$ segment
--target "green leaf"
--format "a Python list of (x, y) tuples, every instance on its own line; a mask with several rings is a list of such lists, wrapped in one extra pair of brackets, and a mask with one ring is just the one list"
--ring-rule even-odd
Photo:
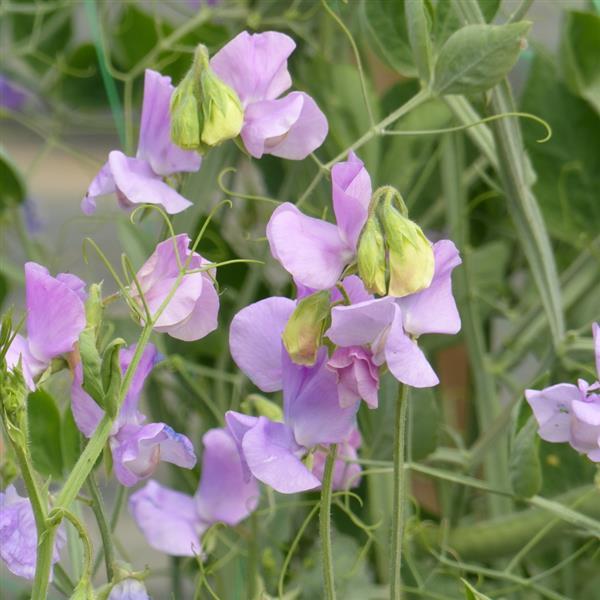
[(61, 435), (61, 449), (65, 475), (69, 473), (76, 463), (81, 453), (81, 435), (74, 420), (70, 405), (65, 411), (62, 418)]
[(25, 185), (16, 167), (5, 151), (0, 145), (0, 213), (5, 210), (21, 203), (25, 200)]
[(523, 46), (524, 38), (532, 24), (528, 22), (520, 22), (501, 26), (487, 25), (468, 25), (455, 32), (442, 47), (435, 68), (435, 74), (432, 90), (435, 94), (472, 94), (486, 91), (501, 81), (514, 65)]
[[(463, 23), (461, 19), (457, 14), (452, 1), (442, 1), (438, 1), (435, 7), (434, 30), (434, 38), (436, 47), (440, 48), (450, 36), (450, 35), (462, 27)], [(479, 5), (486, 22), (490, 22), (494, 17), (500, 5), (500, 0), (479, 0)]]
[(431, 20), (426, 9), (425, 0), (405, 0), (406, 22), (410, 44), (419, 75), (420, 79), (424, 82), (428, 83), (431, 79), (433, 64), (431, 42)]
[(82, 387), (98, 404), (99, 406), (104, 407), (104, 392), (101, 373), (102, 360), (96, 346), (96, 334), (94, 328), (86, 328), (81, 333), (79, 339), (79, 348), (82, 361), (83, 379)]
[(465, 596), (466, 600), (492, 600), (489, 596), (477, 591), (466, 579), (462, 578), (461, 579), (465, 588)]
[(597, 236), (600, 219), (600, 203), (597, 196), (600, 185), (600, 116), (585, 100), (571, 93), (566, 85), (560, 80), (559, 71), (554, 63), (548, 56), (537, 54), (531, 66), (530, 73), (522, 98), (521, 110), (532, 112), (549, 122), (553, 132), (552, 138), (544, 144), (539, 144), (539, 127), (527, 122), (523, 122), (523, 132), (526, 146), (535, 171), (538, 175), (533, 191), (540, 200), (540, 207), (549, 230), (554, 237), (571, 244)]
[(527, 423), (520, 429), (513, 442), (510, 455), (509, 472), (512, 487), (515, 494), (524, 498), (532, 497), (539, 492), (542, 486), (542, 472), (539, 454), (539, 438), (537, 432), (537, 422), (532, 416)]
[(363, 21), (372, 42), (373, 48), (377, 53), (389, 66), (405, 76), (413, 76), (417, 74), (409, 39), (405, 14), (405, 0), (364, 0), (364, 17)]
[(119, 396), (123, 375), (120, 364), (119, 356), (121, 347), (125, 346), (126, 342), (121, 338), (117, 338), (110, 343), (107, 347), (102, 358), (101, 373), (102, 386), (104, 390), (105, 405), (104, 408), (111, 417), (117, 416), (119, 405)]
[(29, 438), (30, 450), (34, 468), (41, 474), (56, 479), (60, 479), (63, 472), (63, 462), (61, 450), (61, 416), (53, 397), (41, 388), (29, 395), (27, 403)]
[(586, 100), (600, 113), (600, 15), (589, 12), (569, 11), (564, 22), (561, 44), (561, 58), (566, 81), (573, 92), (578, 94)]

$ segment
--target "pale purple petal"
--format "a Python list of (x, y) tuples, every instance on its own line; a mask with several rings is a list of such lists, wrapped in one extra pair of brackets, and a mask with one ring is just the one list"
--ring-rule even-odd
[(378, 368), (373, 362), (373, 357), (370, 351), (360, 346), (338, 347), (328, 361), (327, 366), (336, 373), (340, 405), (344, 408), (353, 406), (362, 398), (372, 408), (376, 408), (378, 404), (379, 374)]
[(348, 248), (339, 235), (338, 228), (334, 225), (325, 221), (306, 216), (291, 203), (284, 203), (277, 208), (272, 215), (267, 226), (267, 236), (272, 254), (293, 277), (297, 281), (304, 285), (317, 290), (329, 289), (334, 286), (346, 265), (352, 260), (353, 250)]
[(264, 417), (259, 417), (255, 426), (247, 431), (242, 440), (242, 449), (249, 468), (254, 476), (277, 491), (284, 494), (295, 493), (315, 488), (320, 484), (319, 480), (310, 472), (300, 459), (304, 451), (294, 440), (294, 434), (286, 424), (273, 422)]
[(577, 418), (572, 418), (570, 424), (570, 433), (569, 442), (573, 448), (580, 452), (588, 454), (588, 453), (597, 451), (599, 449), (600, 431), (600, 426), (595, 426), (582, 421)]
[(87, 437), (91, 437), (104, 415), (104, 410), (82, 389), (83, 377), (83, 372), (81, 362), (74, 369), (72, 386), (71, 387), (71, 409), (76, 424), (79, 430)]
[[(344, 278), (342, 283), (347, 294), (352, 304), (356, 304), (364, 301), (373, 299), (373, 295), (367, 291), (361, 279), (356, 275), (351, 275)], [(332, 294), (332, 301), (342, 299), (339, 291), (335, 289)]]
[(242, 441), (244, 436), (250, 429), (256, 425), (258, 421), (258, 417), (251, 416), (230, 410), (225, 413), (225, 421), (229, 432), (234, 440), (239, 453), (242, 464), (242, 468), (244, 479), (248, 483), (251, 479), (252, 475), (246, 462), (242, 447)]
[(143, 583), (136, 579), (125, 579), (112, 588), (107, 600), (151, 600)]
[(331, 172), (333, 203), (337, 223), (344, 239), (351, 247), (356, 248), (360, 233), (367, 219), (368, 209), (372, 193), (371, 179), (363, 163), (354, 153), (350, 152), (348, 160), (334, 165)]
[(87, 295), (86, 284), (83, 280), (76, 276), (70, 273), (59, 273), (55, 276), (57, 280), (63, 283), (69, 288), (75, 292), (84, 303), (87, 299), (88, 293)]
[(282, 342), (281, 337), (286, 324), (295, 307), (295, 303), (289, 299), (281, 297), (271, 297), (247, 306), (235, 315), (231, 323), (229, 339), (230, 350), (233, 358), (237, 365), (262, 391), (269, 392), (280, 390), (282, 386), (281, 357)]
[(134, 493), (129, 500), (129, 509), (138, 526), (142, 531), (149, 545), (161, 552), (176, 556), (193, 556), (201, 553), (200, 537), (205, 527), (201, 522), (198, 516), (194, 499), (187, 495), (162, 486), (151, 479), (145, 486)]
[(145, 160), (156, 174), (164, 176), (178, 172), (191, 171), (196, 171), (200, 168), (201, 160), (200, 156), (194, 152), (184, 150), (171, 142), (170, 100), (174, 89), (171, 83), (171, 78), (146, 68), (145, 74), (143, 103), (138, 146), (137, 158)]
[(93, 214), (96, 210), (97, 206), (96, 202), (98, 197), (116, 192), (117, 190), (111, 168), (109, 162), (106, 162), (92, 181), (81, 203), (81, 210), (87, 215)]
[(240, 134), (246, 148), (250, 154), (256, 158), (261, 158), (264, 153), (269, 153), (269, 140), (280, 139), (287, 134), (299, 118), (303, 105), (303, 99), (291, 93), (284, 98), (276, 100), (268, 100), (252, 103), (244, 112), (244, 124)]
[[(29, 499), (21, 497), (17, 492), (13, 485), (9, 485), (4, 492), (0, 492), (0, 556), (10, 571), (17, 576), (33, 580), (35, 573), (35, 567), (37, 555), (37, 532), (32, 508)], [(61, 525), (56, 536), (52, 558), (52, 565), (60, 559), (60, 552), (66, 541), (64, 529)]]
[(390, 371), (398, 381), (410, 386), (419, 388), (436, 386), (439, 380), (421, 349), (403, 330), (401, 310), (396, 307), (396, 315), (389, 330), (385, 344), (385, 358)]
[(292, 430), (297, 443), (307, 448), (311, 448), (319, 444), (337, 443), (345, 439), (355, 424), (355, 416), (358, 409), (358, 403), (348, 408), (341, 408), (339, 400), (336, 374), (327, 367), (327, 349), (321, 348), (314, 366), (310, 367), (298, 365), (292, 361), (286, 352), (282, 352), (283, 360), (283, 386), (285, 422)]
[(127, 486), (133, 486), (140, 480), (151, 476), (161, 460), (171, 463), (184, 468), (192, 468), (196, 462), (196, 458), (192, 444), (186, 436), (176, 433), (167, 425), (163, 423), (151, 423), (143, 426), (131, 424), (124, 425), (110, 440), (115, 474), (121, 484)]
[(34, 390), (35, 386), (34, 379), (44, 371), (48, 366), (47, 362), (38, 360), (30, 353), (27, 339), (20, 334), (16, 334), (5, 356), (7, 368), (11, 371), (21, 360), (21, 367), (24, 379), (27, 386), (30, 390)]
[(130, 204), (156, 204), (162, 206), (168, 214), (178, 214), (193, 204), (163, 181), (159, 175), (155, 174), (148, 163), (140, 159), (128, 157), (119, 151), (111, 151), (109, 155), (109, 164), (116, 186)]
[(558, 384), (539, 391), (529, 389), (525, 391), (525, 397), (531, 408), (539, 426), (538, 432), (541, 438), (550, 442), (567, 442), (570, 438), (570, 427), (572, 408), (572, 402), (581, 399), (581, 393), (577, 386), (570, 384)]
[(571, 406), (573, 413), (578, 420), (588, 425), (596, 427), (600, 427), (600, 401), (586, 400), (587, 401), (579, 400), (573, 400)]
[(397, 300), (403, 312), (404, 328), (407, 332), (417, 336), (426, 333), (454, 334), (460, 330), (461, 324), (460, 318), (452, 292), (452, 283), (451, 278), (452, 270), (462, 262), (456, 247), (450, 240), (441, 240), (433, 245), (435, 264), (434, 276), (430, 286), (420, 292), (406, 296)]
[[(201, 294), (197, 299), (191, 312), (185, 319), (171, 326), (155, 327), (155, 331), (168, 333), (171, 337), (185, 341), (193, 341), (201, 339), (218, 328), (218, 315), (220, 303), (218, 294), (211, 279), (203, 273), (203, 282)], [(194, 275), (189, 275), (188, 277), (194, 277)]]
[(386, 297), (364, 301), (348, 306), (335, 306), (331, 312), (332, 323), (325, 335), (334, 343), (341, 346), (350, 346), (368, 344), (374, 342), (391, 323), (395, 313), (395, 302), (393, 297)]
[(244, 125), (240, 134), (249, 153), (256, 158), (261, 158), (264, 153), (292, 160), (302, 160), (321, 145), (327, 136), (328, 124), (325, 116), (311, 97), (301, 92), (293, 92), (283, 98), (253, 103), (246, 110), (244, 116)]
[(599, 380), (600, 378), (600, 325), (597, 323), (593, 323), (592, 327), (594, 344), (595, 350), (595, 357), (596, 369)]
[(257, 507), (259, 499), (259, 489), (256, 480), (252, 477), (248, 482), (245, 476), (239, 451), (236, 442), (228, 431), (224, 429), (211, 429), (203, 437), (203, 452), (200, 484), (195, 499), (198, 513), (203, 522), (210, 524), (218, 522), (223, 522), (232, 526), (237, 524), (248, 516)]
[(51, 276), (46, 268), (33, 262), (27, 262), (25, 266), (25, 286), (27, 315), (26, 319), (29, 351), (38, 361), (47, 362), (60, 355), (71, 351), (86, 323), (85, 308), (79, 294), (64, 283)]
[[(147, 305), (152, 315), (156, 315), (168, 297), (171, 296), (167, 305), (156, 321), (155, 329), (168, 332), (170, 328), (190, 318), (201, 295), (205, 276), (200, 272), (185, 275), (178, 284), (177, 279), (179, 275), (179, 262), (183, 268), (190, 253), (188, 246), (190, 241), (187, 235), (182, 234), (175, 237), (175, 242), (170, 238), (158, 244), (150, 257), (137, 273), (137, 277)], [(201, 259), (200, 255), (195, 255), (188, 267), (195, 268), (201, 264)], [(132, 288), (132, 295), (142, 307), (142, 302), (139, 298), (135, 284)], [(175, 292), (171, 295), (173, 288), (177, 284)]]
[[(142, 389), (147, 378), (161, 357), (156, 348), (153, 344), (149, 343), (145, 348), (139, 361), (120, 412), (118, 420), (121, 424), (130, 421), (137, 421), (138, 413), (137, 409)], [(126, 348), (121, 349), (119, 358), (121, 369), (124, 375), (130, 364), (138, 345), (134, 344)]]
[(243, 31), (234, 38), (212, 57), (210, 65), (219, 78), (234, 89), (245, 107), (254, 102), (274, 99), (291, 86), (291, 79), (287, 69), (287, 60), (296, 46), (294, 41), (287, 35), (271, 31), (253, 34)]

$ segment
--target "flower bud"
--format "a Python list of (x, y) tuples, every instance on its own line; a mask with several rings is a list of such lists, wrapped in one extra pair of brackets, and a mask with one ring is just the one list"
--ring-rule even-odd
[(321, 344), (321, 340), (326, 321), (329, 316), (330, 303), (328, 289), (311, 294), (299, 301), (284, 330), (282, 338), (287, 352), (296, 364), (312, 365), (316, 362), (317, 352)]
[(236, 137), (240, 132), (243, 124), (244, 112), (240, 101), (233, 89), (218, 78), (209, 66), (208, 52), (205, 46), (199, 45), (195, 53), (193, 65), (175, 90), (171, 99), (171, 136), (174, 143), (187, 150), (195, 150), (202, 153), (226, 140)]
[(259, 394), (249, 394), (241, 405), (243, 410), (248, 413), (254, 412), (258, 416), (263, 416), (268, 418), (269, 420), (277, 422), (283, 422), (283, 412), (280, 406)]
[(86, 321), (86, 327), (97, 331), (101, 323), (103, 311), (103, 306), (101, 284), (92, 284), (89, 288), (89, 292), (88, 297), (85, 303)]
[(417, 292), (428, 287), (431, 283), (434, 272), (434, 255), (432, 245), (427, 239), (418, 225), (399, 212), (392, 204), (392, 200), (390, 196), (384, 201), (381, 213), (388, 253), (390, 275), (388, 292), (390, 296), (402, 297)]
[(381, 295), (386, 295), (386, 259), (384, 239), (380, 224), (377, 216), (371, 215), (368, 219), (361, 234), (358, 246), (357, 255), (357, 262), (359, 275), (368, 291), (374, 293)]

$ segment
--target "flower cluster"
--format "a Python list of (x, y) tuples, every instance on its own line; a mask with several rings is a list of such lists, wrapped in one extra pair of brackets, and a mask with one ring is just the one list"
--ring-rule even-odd
[(539, 426), (538, 432), (541, 438), (547, 442), (561, 443), (568, 442), (575, 450), (588, 456), (592, 461), (600, 463), (600, 325), (593, 323), (593, 332), (597, 380), (591, 384), (582, 379), (578, 380), (577, 385), (569, 383), (560, 383), (541, 390), (527, 389), (525, 395)]

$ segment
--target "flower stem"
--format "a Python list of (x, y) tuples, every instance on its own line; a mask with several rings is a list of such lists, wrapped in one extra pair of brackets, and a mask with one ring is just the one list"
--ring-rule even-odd
[(330, 520), (332, 491), (332, 478), (337, 448), (337, 444), (331, 444), (329, 452), (326, 461), (322, 483), (321, 492), (320, 515), (320, 534), (322, 550), (322, 557), (324, 584), (324, 596), (326, 600), (335, 600), (336, 596), (335, 592), (334, 573), (331, 542), (331, 524)]
[(399, 600), (401, 596), (401, 569), (403, 534), (405, 521), (406, 499), (407, 489), (406, 480), (407, 476), (404, 467), (405, 444), (408, 400), (408, 386), (400, 384), (395, 413), (394, 446), (393, 454), (394, 474), (394, 492), (392, 516), (390, 593), (390, 600)]
[(92, 509), (94, 513), (101, 536), (105, 562), (107, 581), (110, 582), (113, 580), (114, 572), (113, 566), (114, 562), (114, 550), (112, 542), (111, 531), (106, 515), (103, 499), (94, 473), (92, 472), (88, 477), (88, 486), (92, 499)]

